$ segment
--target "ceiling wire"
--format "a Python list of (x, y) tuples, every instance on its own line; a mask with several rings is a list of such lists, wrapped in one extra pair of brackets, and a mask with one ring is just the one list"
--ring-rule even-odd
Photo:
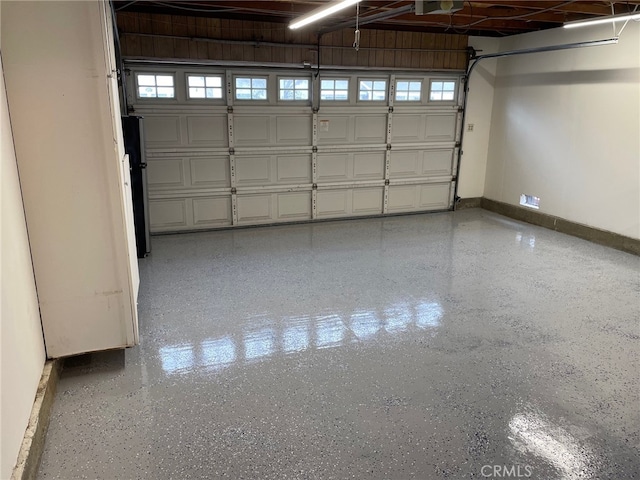
[(179, 5), (176, 3), (168, 3), (156, 1), (152, 4), (163, 6), (169, 8), (173, 8), (181, 10), (197, 12), (204, 13), (218, 13), (237, 12), (239, 11), (256, 13), (269, 14), (273, 15), (273, 10), (241, 7), (237, 8), (214, 9), (205, 9), (193, 7)]
[(353, 45), (353, 48), (357, 51), (359, 50), (360, 44), (360, 39), (359, 20), (360, 8), (360, 4), (359, 1), (356, 5), (356, 15), (355, 34), (354, 32), (355, 37)]
[(124, 5), (119, 7), (119, 8), (114, 9), (115, 12), (117, 12), (130, 6), (138, 2), (140, 0), (134, 0)]
[[(627, 25), (631, 19), (627, 19), (624, 24), (621, 28), (619, 32), (614, 36), (619, 37), (624, 29)], [(629, 13), (636, 13), (640, 7), (640, 5), (636, 5), (632, 12)], [(615, 21), (614, 23), (614, 29), (615, 29)], [(614, 34), (615, 34), (615, 30), (614, 30)]]
[[(464, 35), (464, 34), (468, 33), (470, 29), (468, 28), (459, 29), (454, 25), (452, 25), (452, 30), (456, 33)], [(470, 19), (473, 20), (473, 4), (470, 0), (466, 0), (469, 6), (470, 10)], [(450, 18), (450, 24), (452, 24), (452, 18)], [(453, 17), (453, 14), (451, 14), (451, 17)]]

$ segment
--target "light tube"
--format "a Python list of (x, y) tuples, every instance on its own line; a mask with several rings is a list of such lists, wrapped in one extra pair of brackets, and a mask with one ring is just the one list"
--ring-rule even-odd
[(617, 21), (640, 20), (640, 13), (632, 13), (628, 14), (609, 16), (595, 19), (581, 20), (564, 24), (562, 28), (575, 28), (603, 24), (617, 22)]
[(289, 24), (289, 29), (296, 29), (314, 22), (346, 8), (352, 5), (358, 4), (361, 0), (341, 0), (338, 1), (312, 11), (300, 17)]

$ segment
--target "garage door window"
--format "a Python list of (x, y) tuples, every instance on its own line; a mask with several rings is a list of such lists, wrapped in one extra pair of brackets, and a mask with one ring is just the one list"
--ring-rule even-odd
[(348, 89), (349, 83), (348, 79), (321, 79), (321, 87), (320, 96), (321, 100), (334, 101), (348, 101)]
[(235, 77), (235, 98), (238, 100), (267, 100), (267, 78), (263, 77)]
[(418, 80), (399, 80), (396, 84), (395, 100), (401, 102), (406, 101), (411, 102), (415, 101), (418, 102), (421, 100), (421, 96), (422, 82)]
[(453, 101), (455, 96), (456, 82), (452, 81), (432, 80), (430, 84), (430, 92), (429, 101)]
[(223, 99), (222, 86), (222, 76), (207, 76), (187, 75), (188, 91), (188, 97), (192, 99)]
[(359, 97), (358, 97), (360, 101), (386, 101), (386, 80), (370, 80), (360, 80), (359, 83)]
[(292, 101), (308, 100), (309, 96), (309, 79), (289, 78), (279, 78), (279, 100)]
[(138, 98), (175, 98), (174, 78), (173, 75), (147, 74), (136, 74), (137, 90), (137, 94)]

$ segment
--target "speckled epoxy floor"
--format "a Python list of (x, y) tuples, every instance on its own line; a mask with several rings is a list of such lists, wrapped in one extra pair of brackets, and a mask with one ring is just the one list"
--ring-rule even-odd
[(519, 478), (550, 479), (623, 479), (640, 477), (639, 351), (640, 258), (476, 209), (462, 212), (153, 237), (153, 255), (141, 262), (140, 322), (141, 346), (126, 351), (92, 355), (92, 363), (67, 367), (60, 383), (38, 478), (163, 479), (360, 479)]

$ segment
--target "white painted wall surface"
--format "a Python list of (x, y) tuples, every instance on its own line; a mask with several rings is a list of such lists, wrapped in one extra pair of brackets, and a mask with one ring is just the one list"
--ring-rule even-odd
[[(619, 44), (505, 58), (498, 60), (485, 188), (487, 198), (518, 205), (521, 193), (541, 197), (540, 211), (583, 224), (640, 239), (640, 24), (631, 21), (622, 33)], [(612, 36), (612, 25), (571, 30), (557, 29), (500, 39), (500, 51), (608, 38)]]
[(73, 2), (45, 1), (41, 2), (2, 2), (1, 36), (8, 101), (12, 117), (13, 129), (47, 351), (50, 358), (136, 344), (137, 338), (134, 279), (137, 274), (137, 263), (131, 259), (124, 208), (124, 185), (129, 173), (123, 169), (119, 133), (112, 122), (109, 55), (106, 46), (109, 25), (102, 1)]
[(0, 341), (0, 416), (1, 420), (0, 461), (0, 479), (10, 478), (27, 425), (45, 360), (45, 352), (32, 265), (12, 135), (3, 74), (0, 65), (0, 127), (1, 189), (0, 210), (1, 218), (0, 255), (1, 273), (0, 288), (1, 292)]
[[(461, 160), (458, 192), (458, 196), (462, 198), (471, 198), (483, 196), (484, 192), (488, 150), (491, 130), (491, 119), (493, 104), (495, 75), (497, 63), (495, 58), (481, 61), (472, 73), (470, 80), (463, 137), (463, 155)], [(469, 37), (469, 45), (477, 50), (477, 55), (482, 55), (497, 52), (499, 47), (499, 38)], [(473, 131), (468, 130), (468, 124), (473, 124)]]

